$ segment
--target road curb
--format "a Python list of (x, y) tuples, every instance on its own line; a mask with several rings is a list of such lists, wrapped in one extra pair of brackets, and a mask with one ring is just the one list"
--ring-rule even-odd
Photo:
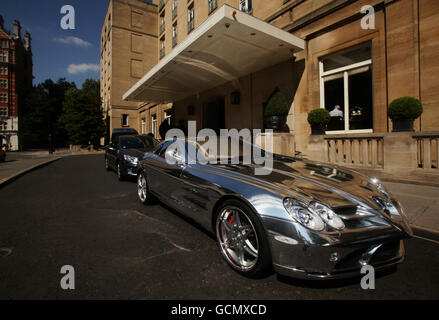
[(413, 225), (411, 225), (411, 227), (415, 235), (420, 237), (435, 241), (439, 241), (439, 232), (435, 230), (430, 229), (417, 226)]
[(37, 164), (16, 173), (6, 178), (0, 182), (0, 189), (4, 188), (5, 186), (9, 184), (26, 174), (33, 171), (46, 166), (52, 163), (61, 159), (61, 157), (57, 157)]

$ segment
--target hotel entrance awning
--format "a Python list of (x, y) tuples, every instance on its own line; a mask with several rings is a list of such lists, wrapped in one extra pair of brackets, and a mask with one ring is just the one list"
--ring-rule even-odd
[(203, 23), (191, 33), (155, 66), (138, 82), (124, 94), (123, 100), (139, 101), (150, 103), (168, 103), (177, 101), (223, 84), (236, 79), (285, 61), (293, 57), (293, 53), (304, 49), (304, 41), (297, 37), (259, 19), (224, 4)]

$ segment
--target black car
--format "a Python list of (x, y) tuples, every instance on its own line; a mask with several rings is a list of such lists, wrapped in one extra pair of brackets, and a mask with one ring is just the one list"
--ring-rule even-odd
[(124, 135), (114, 134), (105, 155), (105, 166), (107, 170), (114, 170), (118, 173), (119, 180), (123, 180), (129, 177), (136, 177), (139, 160), (143, 158), (144, 154), (153, 150), (158, 143), (154, 138), (147, 136), (143, 138), (147, 142), (143, 142), (139, 136), (131, 135)]

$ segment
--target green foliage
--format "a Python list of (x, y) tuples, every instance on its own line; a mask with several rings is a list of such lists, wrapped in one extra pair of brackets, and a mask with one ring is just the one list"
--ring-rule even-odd
[(285, 95), (277, 89), (271, 96), (265, 105), (264, 115), (265, 117), (276, 116), (284, 116), (288, 115), (289, 109), (286, 99)]
[(63, 105), (63, 113), (58, 122), (67, 130), (70, 144), (85, 146), (91, 143), (94, 145), (99, 145), (100, 138), (104, 136), (105, 130), (105, 126), (101, 109), (101, 101), (99, 91), (100, 86), (99, 82), (88, 78), (84, 83), (81, 90), (76, 88), (72, 88), (67, 91)]
[(319, 108), (313, 110), (309, 112), (308, 117), (308, 121), (310, 125), (314, 126), (318, 126), (322, 128), (327, 125), (330, 121), (331, 117), (329, 111), (325, 109), (321, 108)]
[(51, 135), (54, 146), (60, 147), (67, 145), (67, 134), (62, 126), (59, 125), (58, 120), (62, 112), (62, 104), (64, 99), (65, 93), (68, 89), (76, 87), (74, 83), (67, 82), (64, 78), (60, 78), (56, 83), (51, 80), (46, 80), (45, 82), (33, 87), (27, 94), (24, 106), (20, 111), (20, 126), (21, 142), (25, 148), (47, 148), (49, 143), (49, 135)]
[(403, 97), (393, 100), (389, 106), (388, 113), (389, 117), (393, 120), (413, 120), (419, 117), (423, 112), (423, 107), (421, 101), (415, 98), (411, 97)]

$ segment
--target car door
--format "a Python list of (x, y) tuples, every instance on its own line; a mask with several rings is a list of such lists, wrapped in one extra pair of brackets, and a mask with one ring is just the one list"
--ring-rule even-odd
[(152, 156), (148, 161), (147, 173), (151, 190), (159, 196), (164, 202), (173, 207), (179, 206), (182, 204), (182, 200), (180, 196), (183, 185), (181, 178), (181, 174), (185, 167), (184, 163), (177, 163), (173, 164), (168, 162), (166, 159), (166, 153), (173, 142), (169, 141), (164, 143), (157, 153)]
[(107, 158), (109, 162), (109, 164), (112, 168), (116, 168), (116, 161), (118, 154), (119, 141), (119, 137), (120, 136), (117, 135), (113, 136), (109, 147), (107, 151)]

